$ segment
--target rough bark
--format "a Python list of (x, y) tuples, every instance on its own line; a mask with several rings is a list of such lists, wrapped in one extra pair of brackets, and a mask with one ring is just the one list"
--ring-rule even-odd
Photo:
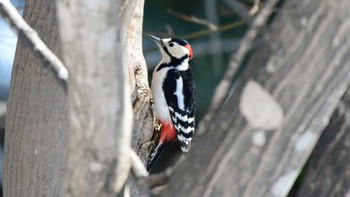
[(349, 150), (350, 142), (350, 88), (347, 92), (342, 99), (332, 117), (329, 124), (321, 136), (310, 158), (305, 173), (302, 177), (300, 189), (291, 195), (289, 196), (297, 196), (304, 197), (302, 196), (314, 197), (343, 196), (349, 196), (350, 180), (350, 154)]
[[(13, 67), (11, 84), (6, 119), (6, 131), (4, 165), (4, 196), (31, 196), (35, 197), (40, 196), (59, 196), (63, 189), (62, 184), (65, 171), (65, 164), (67, 141), (66, 97), (64, 91), (49, 71), (43, 68), (42, 64), (26, 44), (20, 36), (18, 43)], [(24, 10), (24, 19), (28, 22), (30, 26), (37, 30), (38, 34), (54, 53), (61, 57), (61, 49), (58, 34), (57, 21), (55, 15), (55, 1), (51, 0), (28, 0)]]
[(58, 14), (65, 62), (70, 74), (68, 84), (69, 94), (70, 134), (69, 138), (68, 173), (68, 196), (114, 196), (119, 192), (130, 172), (130, 154), (132, 117), (130, 92), (126, 72), (127, 68), (122, 61), (119, 19), (119, 2), (111, 1), (96, 2), (80, 1), (63, 1), (58, 1)]
[[(131, 145), (143, 162), (145, 164), (154, 144), (154, 140), (151, 140), (153, 133), (153, 115), (150, 103), (151, 95), (148, 83), (148, 73), (142, 50), (142, 32), (143, 18), (144, 0), (122, 0), (120, 10), (120, 21), (123, 55), (123, 61), (125, 65), (128, 65), (130, 80), (131, 94), (134, 114), (132, 138)], [(141, 193), (133, 176), (130, 176), (127, 183), (130, 188), (131, 196), (138, 196), (149, 195)]]
[(143, 18), (144, 0), (122, 0), (120, 10), (120, 21), (122, 44), (123, 60), (125, 65), (128, 65), (128, 68), (130, 79), (131, 94), (133, 106), (134, 118), (132, 142), (132, 147), (137, 153), (144, 163), (147, 161), (149, 153), (153, 144), (150, 140), (153, 134), (153, 114), (150, 107), (150, 103), (151, 95), (148, 83), (148, 73), (142, 50), (142, 34)]
[(349, 83), (350, 59), (349, 51), (350, 47), (350, 40), (348, 36), (350, 31), (349, 12), (350, 6), (347, 0), (312, 0), (308, 1), (292, 0), (286, 2), (276, 16), (271, 27), (267, 29), (261, 44), (254, 52), (241, 79), (235, 87), (235, 92), (218, 112), (205, 133), (195, 140), (193, 148), (171, 178), (166, 189), (162, 192), (162, 196), (228, 196), (286, 196), (312, 151), (322, 132), (327, 125), (334, 110)]

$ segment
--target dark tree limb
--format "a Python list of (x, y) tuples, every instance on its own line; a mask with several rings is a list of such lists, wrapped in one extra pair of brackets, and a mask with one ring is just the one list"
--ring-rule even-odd
[(346, 93), (341, 100), (332, 116), (329, 124), (325, 129), (320, 138), (313, 152), (307, 165), (306, 170), (298, 190), (294, 191), (290, 196), (298, 196), (302, 197), (306, 196), (311, 197), (316, 197), (341, 196), (345, 196), (349, 195), (350, 179), (350, 154), (349, 150), (350, 142), (350, 91), (349, 87)]

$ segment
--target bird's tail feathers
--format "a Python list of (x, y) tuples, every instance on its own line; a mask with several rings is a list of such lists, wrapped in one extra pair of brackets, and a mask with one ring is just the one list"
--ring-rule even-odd
[(184, 141), (178, 140), (182, 151), (183, 152), (185, 153), (188, 152), (191, 147), (191, 141), (188, 140)]
[(162, 153), (167, 143), (161, 142), (160, 142), (151, 154), (148, 160), (147, 165), (147, 170), (149, 173), (155, 163), (158, 159)]

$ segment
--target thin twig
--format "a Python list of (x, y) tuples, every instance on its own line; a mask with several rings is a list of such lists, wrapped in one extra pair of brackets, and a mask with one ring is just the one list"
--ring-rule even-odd
[(131, 167), (133, 174), (137, 177), (135, 178), (142, 177), (147, 177), (149, 174), (140, 158), (138, 156), (132, 148), (130, 151)]
[(245, 24), (252, 18), (250, 17), (248, 17), (241, 20), (237, 21), (221, 26), (216, 30), (207, 29), (203, 30), (202, 30), (195, 32), (182, 36), (182, 38), (187, 39), (191, 39), (206, 35), (215, 32), (220, 32), (235, 28)]
[(207, 26), (210, 30), (216, 31), (218, 28), (216, 25), (206, 20), (198, 18), (194, 16), (190, 16), (183, 14), (178, 13), (170, 9), (167, 9), (167, 11), (170, 15), (171, 14), (176, 17), (184, 20), (190, 22), (197, 24), (203, 25)]
[(66, 90), (66, 85), (68, 78), (68, 70), (63, 64), (51, 51), (40, 38), (35, 30), (30, 27), (19, 14), (16, 8), (11, 4), (9, 0), (0, 0), (0, 13), (2, 17), (6, 20), (11, 27), (17, 31), (19, 35), (23, 37), (28, 44), (29, 42), (30, 47), (41, 61), (42, 61), (44, 66), (49, 70), (53, 72), (56, 78), (59, 82), (63, 84), (63, 85)]
[(155, 187), (165, 185), (167, 181), (171, 175), (173, 171), (170, 167), (168, 168), (163, 172), (151, 175), (148, 173), (144, 165), (141, 160), (138, 156), (133, 149), (130, 150), (131, 166), (132, 174), (134, 175), (137, 182), (143, 195), (148, 196), (148, 194), (151, 194), (149, 190)]
[(204, 133), (209, 124), (212, 119), (214, 114), (222, 104), (229, 90), (233, 77), (235, 73), (236, 69), (241, 64), (258, 34), (261, 30), (266, 24), (269, 18), (274, 10), (273, 10), (278, 1), (279, 0), (269, 0), (263, 7), (260, 12), (252, 23), (249, 29), (242, 40), (239, 48), (237, 52), (232, 55), (230, 59), (229, 66), (226, 71), (224, 76), (216, 88), (208, 111), (200, 123), (198, 127), (198, 136)]
[(175, 34), (172, 28), (169, 24), (166, 24), (165, 27), (166, 31), (168, 35), (175, 35)]
[(260, 9), (260, 0), (254, 0), (254, 5), (253, 6), (249, 11), (249, 15), (255, 15)]
[(147, 171), (143, 163), (139, 157), (133, 149), (130, 149), (131, 168), (131, 171), (139, 187), (140, 193), (141, 195), (142, 193), (142, 197), (149, 197), (151, 196), (150, 191), (148, 180), (149, 173)]
[(240, 2), (235, 0), (223, 0), (223, 1), (226, 5), (227, 6), (232, 10), (238, 15), (242, 18), (246, 18), (248, 15), (249, 14), (248, 11), (247, 7)]
[(220, 32), (235, 28), (245, 24), (253, 17), (256, 15), (259, 10), (260, 6), (260, 1), (258, 0), (254, 0), (254, 6), (249, 10), (249, 14), (247, 17), (240, 19), (242, 20), (237, 21), (221, 26), (214, 30), (215, 29), (207, 29), (194, 32), (190, 34), (182, 36), (182, 38), (187, 39), (191, 39), (206, 35), (215, 32)]

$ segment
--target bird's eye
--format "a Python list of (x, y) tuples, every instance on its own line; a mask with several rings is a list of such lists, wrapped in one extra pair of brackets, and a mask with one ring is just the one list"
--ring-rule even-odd
[(172, 47), (175, 45), (173, 43), (169, 43), (169, 46)]

